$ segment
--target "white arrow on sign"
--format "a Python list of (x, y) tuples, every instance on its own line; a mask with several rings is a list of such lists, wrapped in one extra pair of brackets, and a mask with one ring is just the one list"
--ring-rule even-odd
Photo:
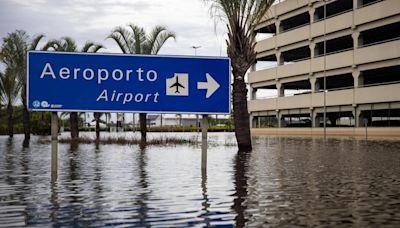
[(206, 73), (206, 76), (207, 82), (198, 82), (197, 85), (197, 89), (207, 89), (206, 98), (209, 98), (220, 86), (209, 73)]

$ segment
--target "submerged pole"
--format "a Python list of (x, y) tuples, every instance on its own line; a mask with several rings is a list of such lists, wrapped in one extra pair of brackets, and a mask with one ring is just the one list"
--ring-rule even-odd
[(202, 132), (202, 145), (201, 150), (202, 148), (201, 166), (203, 173), (207, 168), (207, 147), (208, 141), (207, 143), (208, 125), (208, 115), (202, 115), (202, 122), (201, 126)]
[(53, 181), (57, 180), (58, 172), (58, 117), (57, 112), (52, 112), (51, 119), (51, 180)]

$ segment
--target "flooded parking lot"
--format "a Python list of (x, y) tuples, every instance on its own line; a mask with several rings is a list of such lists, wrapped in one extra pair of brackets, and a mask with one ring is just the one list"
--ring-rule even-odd
[[(224, 225), (241, 227), (248, 226), (327, 226), (374, 227), (381, 226), (400, 227), (400, 141), (331, 139), (324, 143), (321, 138), (259, 137), (253, 138), (254, 150), (248, 154), (238, 154), (234, 142), (234, 135), (230, 133), (210, 133), (207, 172), (201, 172), (201, 145), (150, 146), (142, 149), (135, 145), (128, 146), (83, 144), (77, 145), (59, 144), (59, 175), (57, 181), (50, 181), (50, 145), (37, 143), (39, 137), (33, 137), (30, 148), (22, 149), (22, 137), (18, 135), (11, 141), (6, 136), (0, 136), (0, 227), (24, 226), (41, 227), (57, 226), (91, 227), (114, 226), (128, 227), (137, 226), (167, 227), (210, 226)], [(179, 137), (198, 137), (197, 134), (169, 133)], [(148, 138), (159, 137), (159, 133), (150, 133)]]

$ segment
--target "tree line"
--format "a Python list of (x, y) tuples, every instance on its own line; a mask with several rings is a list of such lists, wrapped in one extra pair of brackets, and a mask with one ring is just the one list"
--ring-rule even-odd
[[(247, 100), (247, 90), (245, 80), (245, 74), (256, 62), (256, 54), (255, 50), (257, 25), (263, 20), (267, 12), (275, 0), (202, 0), (210, 6), (210, 12), (217, 20), (221, 20), (227, 26), (227, 53), (231, 60), (231, 66), (233, 78), (232, 90), (234, 123), (235, 127), (235, 135), (238, 143), (239, 151), (252, 151)], [(100, 44), (89, 42), (79, 49), (74, 39), (67, 37), (49, 41), (42, 47), (37, 46), (44, 39), (44, 35), (35, 36), (31, 38), (25, 31), (17, 30), (4, 37), (0, 52), (0, 61), (6, 65), (5, 71), (0, 73), (0, 88), (1, 104), (7, 108), (9, 137), (12, 137), (13, 107), (19, 95), (22, 102), (23, 110), (24, 146), (29, 145), (30, 133), (30, 113), (27, 108), (26, 97), (26, 53), (30, 50), (41, 50), (74, 52), (78, 51), (87, 52), (97, 52), (105, 47)], [(175, 33), (162, 26), (156, 26), (148, 35), (143, 28), (130, 23), (127, 27), (115, 27), (107, 38), (112, 39), (124, 54), (157, 54), (168, 39), (175, 39)], [(78, 113), (70, 112), (70, 119), (71, 137), (74, 139), (79, 137), (78, 118)], [(140, 113), (140, 127), (142, 140), (146, 142), (146, 113)], [(96, 129), (98, 129), (101, 113), (95, 113)], [(100, 132), (96, 130), (96, 136), (99, 137)]]

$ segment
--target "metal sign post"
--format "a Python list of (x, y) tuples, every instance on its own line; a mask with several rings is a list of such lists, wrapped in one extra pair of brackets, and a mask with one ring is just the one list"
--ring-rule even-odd
[(58, 117), (57, 112), (52, 112), (51, 119), (51, 178), (52, 182), (53, 182), (57, 180), (58, 172)]
[(201, 126), (202, 132), (202, 142), (201, 149), (202, 153), (201, 160), (201, 164), (202, 172), (205, 172), (207, 167), (207, 151), (208, 141), (207, 143), (208, 135), (208, 115), (203, 115), (202, 118), (202, 122)]

